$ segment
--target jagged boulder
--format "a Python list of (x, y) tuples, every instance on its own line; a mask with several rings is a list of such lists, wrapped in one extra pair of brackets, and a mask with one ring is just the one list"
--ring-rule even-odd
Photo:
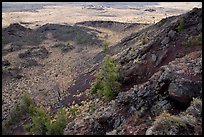
[(172, 30), (171, 29), (168, 33), (168, 37), (173, 40), (176, 35), (176, 31)]
[(170, 83), (168, 91), (169, 93), (169, 97), (176, 100), (181, 103), (185, 104), (189, 103), (192, 99), (194, 97), (196, 97), (200, 95), (200, 91), (202, 86), (202, 83), (195, 83), (195, 82), (183, 79), (181, 80), (177, 80), (171, 83)]
[(170, 39), (169, 37), (165, 37), (161, 42), (162, 45), (165, 45), (169, 43)]

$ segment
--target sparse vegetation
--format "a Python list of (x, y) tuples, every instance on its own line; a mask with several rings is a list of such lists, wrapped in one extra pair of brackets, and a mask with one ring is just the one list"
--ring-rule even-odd
[(193, 98), (193, 99), (191, 103), (191, 104), (196, 106), (197, 105), (202, 105), (202, 100), (199, 98)]
[(105, 60), (100, 70), (100, 72), (96, 75), (97, 79), (95, 83), (93, 85), (91, 91), (91, 93), (96, 94), (100, 97), (103, 97), (108, 100), (112, 99), (112, 97), (118, 93), (120, 85), (121, 84), (117, 81), (119, 76), (118, 69), (116, 64), (110, 56), (106, 56)]
[(10, 132), (11, 128), (20, 122), (22, 119), (27, 117), (30, 111), (32, 111), (31, 107), (32, 109), (32, 105), (33, 106), (35, 105), (33, 101), (28, 93), (26, 93), (22, 96), (22, 100), (18, 103), (17, 103), (15, 108), (14, 108), (12, 112), (11, 110), (10, 116), (7, 121), (4, 122), (2, 128), (8, 130), (6, 131), (7, 133)]
[(197, 43), (202, 45), (202, 33), (200, 33), (196, 38)]
[(49, 123), (51, 118), (50, 117), (45, 110), (39, 107), (35, 107), (34, 113), (32, 115), (32, 122), (31, 124), (27, 124), (25, 127), (25, 129), (26, 129), (30, 132), (36, 135), (46, 135), (47, 130), (48, 131), (47, 127)]
[(180, 117), (175, 115), (172, 115), (166, 112), (161, 113), (158, 117), (157, 115), (155, 122), (153, 123), (154, 127), (154, 129), (153, 129), (155, 133), (155, 134), (159, 135), (157, 134), (170, 134), (170, 132), (172, 132), (171, 135), (174, 131), (175, 133), (174, 129), (178, 129), (177, 130), (182, 127), (183, 129), (187, 128), (187, 126), (188, 122), (184, 120)]
[(65, 110), (61, 108), (57, 113), (55, 119), (51, 120), (49, 124), (47, 126), (48, 130), (46, 134), (49, 135), (63, 135), (63, 131), (66, 126), (67, 123), (65, 122), (67, 121), (66, 118), (66, 114)]
[(63, 135), (63, 131), (65, 127), (67, 122), (67, 118), (66, 113), (64, 109), (59, 109), (59, 110), (56, 115), (52, 120), (48, 113), (45, 109), (39, 107), (35, 107), (33, 113), (31, 114), (32, 116), (32, 123), (28, 124), (27, 124), (23, 127), (28, 131), (35, 135)]
[(193, 36), (188, 37), (187, 39), (183, 40), (181, 44), (186, 47), (188, 47), (202, 44), (202, 33), (198, 35), (193, 37)]
[(133, 63), (138, 63), (138, 64), (142, 63), (141, 59), (138, 57), (135, 59), (134, 59)]
[(77, 114), (77, 109), (78, 111), (77, 106), (74, 106), (72, 105), (69, 109), (69, 113), (74, 116)]
[(178, 23), (178, 24), (177, 28), (176, 28), (178, 32), (180, 32), (184, 30), (185, 22), (183, 18), (181, 18)]

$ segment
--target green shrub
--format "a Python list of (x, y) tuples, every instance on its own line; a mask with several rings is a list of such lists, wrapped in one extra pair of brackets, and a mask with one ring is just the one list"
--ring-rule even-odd
[(121, 84), (117, 81), (119, 76), (117, 65), (114, 61), (110, 56), (106, 56), (105, 60), (100, 70), (96, 75), (97, 80), (96, 81), (93, 85), (91, 89), (91, 93), (96, 94), (100, 97), (103, 97), (108, 100), (112, 99), (112, 97), (118, 93), (120, 85)]
[(30, 124), (25, 125), (25, 128), (30, 132), (36, 135), (46, 135), (47, 130), (48, 131), (47, 127), (51, 119), (50, 117), (44, 109), (37, 107), (35, 107), (35, 110), (32, 117), (32, 123)]
[(177, 30), (179, 32), (183, 31), (184, 29), (185, 22), (183, 18), (181, 18), (178, 23)]
[(51, 123), (48, 125), (47, 126), (48, 130), (46, 134), (49, 135), (63, 135), (63, 131), (66, 126), (67, 122), (66, 117), (66, 112), (62, 109), (60, 109), (56, 115), (56, 119), (49, 122)]
[(32, 118), (32, 122), (29, 124), (27, 124), (23, 127), (28, 131), (35, 135), (63, 135), (63, 131), (66, 126), (67, 121), (66, 112), (65, 113), (64, 109), (59, 109), (59, 110), (56, 115), (54, 119), (51, 119), (51, 118), (46, 110), (42, 108), (38, 107), (32, 107), (31, 109), (30, 107), (32, 114), (31, 112)]
[(196, 38), (197, 43), (202, 45), (202, 33), (200, 33)]
[(22, 98), (21, 104), (20, 109), (21, 107), (21, 111), (23, 111), (25, 113), (29, 113), (29, 109), (30, 107), (35, 105), (35, 104), (31, 98), (31, 96), (27, 93), (25, 93)]
[(4, 125), (4, 127), (1, 127), (7, 131), (3, 133), (6, 134), (10, 134), (12, 127), (18, 124), (18, 123), (29, 115), (29, 108), (32, 108), (30, 107), (35, 105), (35, 104), (31, 98), (29, 94), (25, 93), (22, 97), (22, 99), (18, 102), (14, 108), (10, 113), (10, 117), (5, 121), (4, 121), (2, 125)]
[(23, 95), (21, 100), (20, 102), (16, 104), (15, 108), (11, 111), (10, 115), (10, 119), (8, 121), (10, 125), (14, 125), (16, 124), (24, 117), (30, 112), (28, 111), (30, 106), (34, 105), (34, 103), (29, 94), (28, 95), (27, 93)]

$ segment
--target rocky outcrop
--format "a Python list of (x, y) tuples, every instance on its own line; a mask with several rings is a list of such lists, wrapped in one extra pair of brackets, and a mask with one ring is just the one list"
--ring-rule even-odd
[[(42, 43), (42, 41), (48, 39), (47, 34), (49, 33), (52, 37), (54, 39), (65, 42), (70, 41), (74, 41), (72, 42), (76, 43), (81, 46), (87, 46), (92, 45), (90, 46), (102, 45), (102, 40), (98, 39), (97, 35), (95, 34), (98, 33), (90, 29), (83, 27), (66, 25), (52, 24), (46, 24), (38, 28), (34, 29), (27, 28), (17, 23), (14, 24), (12, 24), (6, 28), (2, 28), (2, 51), (5, 53), (16, 51), (23, 49), (27, 49), (29, 47), (35, 47), (40, 46), (38, 45)], [(67, 49), (67, 48), (63, 49), (66, 53)]]
[(67, 44), (67, 45), (60, 43), (56, 44), (52, 47), (55, 48), (60, 48), (62, 52), (62, 53), (66, 53), (74, 49), (75, 47), (73, 45)]
[[(190, 37), (195, 37), (197, 36), (202, 32), (195, 29), (202, 23), (200, 12), (203, 10), (195, 8), (192, 11), (177, 17), (171, 17), (163, 20), (154, 25), (140, 31), (126, 38), (119, 44), (117, 46), (127, 47), (118, 57), (118, 61), (122, 67), (120, 67), (121, 81), (126, 85), (129, 83), (135, 83), (139, 84), (147, 81), (149, 77), (151, 77), (154, 73), (158, 71), (161, 66), (165, 65), (179, 57), (180, 58), (189, 53), (196, 51), (201, 50), (201, 46), (198, 44), (194, 44), (194, 46), (190, 46), (187, 48), (184, 46), (182, 46), (183, 41), (186, 41), (185, 37), (189, 38)], [(148, 38), (147, 44), (143, 45), (137, 44), (137, 46), (134, 45), (135, 41), (141, 41), (141, 36), (145, 33)], [(176, 29), (181, 19), (184, 19), (186, 24), (182, 32), (177, 32)], [(188, 22), (188, 18), (193, 18), (197, 21), (193, 22)], [(190, 31), (194, 29), (194, 32)]]
[(184, 80), (177, 80), (171, 83), (170, 83), (168, 91), (169, 93), (169, 97), (174, 99), (181, 103), (184, 103), (185, 104), (190, 102), (192, 98), (199, 95), (200, 93), (201, 86), (202, 82), (198, 83), (183, 79)]
[(20, 68), (11, 66), (12, 67), (4, 68), (2, 70), (2, 77), (7, 78), (14, 78), (19, 79), (23, 77), (23, 75), (21, 73), (21, 69)]
[[(83, 129), (83, 132), (80, 130), (79, 134), (105, 134), (109, 135), (122, 134), (132, 134), (137, 135), (141, 134), (154, 135), (188, 135), (201, 134), (201, 105), (198, 103), (192, 103), (193, 98), (200, 98), (202, 94), (202, 48), (198, 45), (188, 48), (180, 46), (184, 36), (190, 36), (194, 37), (201, 33), (200, 28), (201, 28), (200, 23), (202, 23), (202, 9), (196, 8), (185, 14), (164, 19), (158, 23), (142, 30), (124, 39), (118, 44), (109, 49), (113, 49), (110, 54), (113, 54), (118, 51), (117, 47), (123, 46), (125, 50), (118, 55), (116, 59), (120, 64), (120, 79), (124, 86), (131, 82), (129, 89), (119, 93), (115, 99), (106, 106), (100, 106), (93, 114), (89, 116), (89, 120), (82, 120), (80, 124), (82, 125), (79, 129)], [(75, 127), (79, 120), (75, 120), (75, 122), (66, 127), (65, 134), (76, 134), (77, 129)], [(145, 45), (139, 44), (138, 43), (134, 45), (143, 33), (146, 33), (149, 40)], [(180, 33), (177, 28), (181, 19), (185, 20), (184, 28)], [(194, 22), (190, 19), (195, 19), (195, 22)], [(189, 18), (191, 21), (187, 22)]]
[(30, 58), (35, 57), (42, 58), (43, 59), (48, 57), (49, 53), (47, 49), (43, 47), (39, 48), (40, 49), (36, 48), (38, 49), (35, 48), (29, 49), (24, 52), (25, 53), (20, 53), (19, 56), (19, 58), (23, 58), (21, 59), (25, 58), (29, 58), (32, 57)]
[[(195, 65), (202, 62), (202, 56), (200, 51), (186, 55), (182, 58), (177, 59), (164, 66), (156, 73), (146, 82), (140, 85), (136, 85), (128, 91), (119, 93), (115, 100), (109, 103), (108, 107), (101, 107), (99, 112), (95, 112), (91, 117), (94, 116), (94, 118), (85, 124), (92, 125), (85, 129), (87, 134), (127, 134), (127, 131), (122, 131), (123, 128), (127, 128), (127, 122), (130, 116), (137, 116), (137, 119), (146, 119), (148, 116), (153, 118), (157, 116), (164, 111), (168, 111), (172, 113), (179, 113), (175, 111), (183, 112), (183, 110), (190, 111), (189, 102), (195, 97), (201, 97), (201, 89), (202, 85), (201, 80), (201, 75), (196, 74), (194, 78), (189, 76), (196, 73), (193, 72), (193, 68), (198, 68), (203, 65)], [(148, 125), (141, 125), (145, 122), (136, 125), (137, 129), (132, 127), (130, 134), (139, 134), (149, 127), (150, 129), (145, 134), (183, 134), (185, 130), (189, 130), (189, 132), (185, 132), (185, 134), (194, 134), (195, 132), (191, 124), (190, 126), (185, 120), (180, 120), (187, 123), (187, 126), (181, 127), (181, 129), (166, 132), (165, 130), (160, 132), (156, 133), (150, 127), (150, 122), (153, 120), (149, 120)], [(171, 95), (174, 84), (182, 86), (182, 83), (188, 85), (182, 87), (177, 90), (173, 90), (175, 95), (180, 95), (181, 98), (186, 98), (183, 100)], [(66, 128), (65, 134), (72, 134), (74, 129)], [(186, 104), (184, 105), (178, 106), (178, 102)], [(192, 73), (181, 72), (185, 68), (186, 72), (187, 71)], [(144, 129), (141, 132), (138, 128)], [(176, 121), (172, 123), (176, 125)], [(193, 92), (189, 92), (192, 90), (193, 88)]]
[(36, 61), (37, 60), (31, 59), (26, 59), (22, 64), (21, 62), (21, 67), (28, 68), (28, 67), (39, 66), (43, 66)]

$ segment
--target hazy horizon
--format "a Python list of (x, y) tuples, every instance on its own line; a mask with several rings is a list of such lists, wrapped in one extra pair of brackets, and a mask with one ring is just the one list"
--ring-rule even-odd
[[(106, 7), (119, 8), (137, 8), (146, 6), (161, 7), (166, 4), (169, 5), (173, 3), (174, 2), (168, 3), (170, 2), (2, 2), (2, 12), (19, 11), (23, 11), (39, 9), (43, 8), (43, 6), (54, 6), (61, 5), (59, 6), (68, 5), (74, 5), (78, 6), (89, 5), (102, 6)], [(202, 2), (176, 2), (178, 3), (177, 6), (178, 4), (177, 10), (180, 7), (182, 10), (182, 7), (194, 5), (198, 5), (195, 7), (202, 7)], [(172, 8), (173, 9), (177, 7), (175, 7), (168, 6)], [(193, 3), (195, 4), (192, 4)]]

